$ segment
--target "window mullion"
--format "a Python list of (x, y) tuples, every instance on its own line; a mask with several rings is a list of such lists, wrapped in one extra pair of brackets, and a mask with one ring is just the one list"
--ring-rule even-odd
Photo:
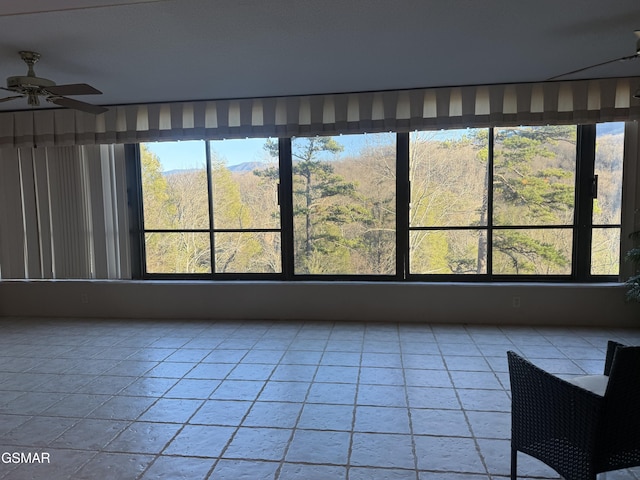
[(592, 189), (595, 165), (596, 125), (579, 125), (577, 129), (576, 174), (575, 209), (574, 219), (573, 274), (576, 279), (580, 281), (587, 280), (590, 274), (593, 200)]
[(396, 145), (396, 278), (406, 280), (409, 276), (410, 272), (409, 257), (409, 219), (410, 197), (409, 162), (409, 133), (398, 133)]
[(494, 128), (490, 127), (488, 134), (487, 181), (487, 249), (487, 256), (486, 260), (487, 264), (487, 269), (486, 273), (490, 279), (493, 272), (493, 221), (494, 217), (493, 213), (494, 207), (494, 134)]
[(216, 272), (215, 255), (215, 244), (214, 221), (214, 191), (211, 164), (211, 155), (210, 142), (205, 140), (205, 163), (207, 179), (208, 206), (209, 226), (210, 248), (210, 257), (211, 273), (212, 275)]
[(279, 138), (278, 142), (279, 152), (279, 180), (278, 191), (281, 221), (281, 251), (282, 271), (285, 279), (291, 280), (294, 275), (294, 242), (293, 201), (293, 196), (292, 159), (291, 138)]

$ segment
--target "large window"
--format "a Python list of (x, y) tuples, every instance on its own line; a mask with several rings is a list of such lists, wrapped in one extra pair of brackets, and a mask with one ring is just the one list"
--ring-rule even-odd
[(271, 152), (274, 156), (269, 155), (261, 149), (266, 140), (227, 140), (223, 142), (209, 142), (209, 148), (213, 228), (212, 243), (215, 251), (214, 264), (216, 273), (281, 273), (281, 241), (280, 218), (278, 202), (278, 189), (279, 175), (277, 142)]
[(409, 162), (410, 195), (409, 222), (410, 236), (409, 240), (410, 272), (414, 274), (483, 274), (487, 272), (487, 257), (488, 175), (488, 130), (451, 130), (440, 132), (415, 132), (410, 135)]
[(278, 204), (278, 181), (279, 175), (277, 142), (269, 153), (275, 154), (275, 160), (262, 148), (266, 141), (253, 139), (216, 142), (183, 142), (140, 145), (140, 156), (144, 213), (144, 233), (145, 271), (150, 274), (277, 273), (282, 271), (280, 215)]
[(618, 273), (621, 207), (623, 123), (580, 126), (548, 126), (335, 136), (141, 144), (139, 149), (142, 209), (140, 234), (141, 276), (272, 278), (345, 278), (410, 280), (519, 280), (566, 281), (615, 280)]
[(496, 275), (570, 275), (572, 266), (573, 226), (575, 217), (576, 175), (576, 152), (577, 132), (575, 127), (551, 126), (495, 129), (492, 172), (493, 209), (492, 216), (492, 273)]
[(162, 155), (165, 159), (170, 156), (172, 161), (162, 164), (160, 155), (154, 153), (151, 146), (141, 145), (140, 152), (144, 214), (144, 241), (146, 256), (146, 272), (151, 273), (211, 273), (211, 263), (209, 235), (208, 187), (206, 162), (203, 142), (182, 142), (166, 145)]
[(592, 217), (591, 262), (590, 260), (591, 275), (618, 275), (619, 271), (620, 251), (620, 231), (621, 217), (623, 156), (624, 124), (620, 123), (597, 125), (597, 129), (593, 187), (594, 191)]
[(294, 244), (294, 270), (296, 274), (346, 275), (395, 275), (396, 269), (395, 209), (396, 205), (395, 190), (396, 168), (395, 135), (385, 134), (330, 137), (297, 138), (292, 141), (293, 228)]

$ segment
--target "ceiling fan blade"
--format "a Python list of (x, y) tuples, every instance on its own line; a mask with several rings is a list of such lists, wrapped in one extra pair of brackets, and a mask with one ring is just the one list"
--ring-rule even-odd
[(594, 68), (620, 61), (624, 61), (633, 59), (638, 58), (640, 54), (636, 53), (637, 54), (622, 57), (592, 65), (575, 70), (558, 75), (548, 78), (547, 81), (555, 80), (562, 77), (567, 76), (585, 71)]
[(47, 101), (51, 103), (68, 108), (77, 110), (92, 114), (100, 114), (109, 110), (104, 107), (95, 105), (64, 97), (48, 97)]
[(17, 95), (15, 96), (6, 97), (1, 99), (0, 98), (0, 103), (3, 102), (5, 102), (19, 98), (23, 98), (25, 96), (21, 95)]
[(53, 95), (67, 96), (68, 95), (81, 95), (102, 94), (102, 92), (87, 84), (81, 83), (79, 84), (75, 84), (57, 85), (49, 87), (46, 87), (46, 90)]

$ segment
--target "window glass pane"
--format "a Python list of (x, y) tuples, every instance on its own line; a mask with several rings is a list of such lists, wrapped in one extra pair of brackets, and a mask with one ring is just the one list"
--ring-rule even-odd
[(622, 177), (624, 138), (624, 123), (607, 123), (596, 125), (596, 140), (595, 173), (598, 177), (598, 193), (597, 198), (593, 200), (593, 225), (621, 224)]
[(205, 165), (206, 161), (204, 142), (180, 142), (151, 143), (140, 145), (144, 220), (144, 229), (209, 229), (207, 180)]
[(412, 274), (485, 274), (487, 257), (487, 231), (467, 230), (415, 231), (410, 232), (410, 270)]
[(161, 233), (145, 233), (146, 268), (148, 273), (210, 273), (211, 269), (210, 262), (209, 233), (189, 232)]
[(572, 244), (572, 229), (530, 229), (522, 230), (493, 230), (493, 274), (532, 275), (567, 275), (571, 273)]
[[(584, 258), (585, 251), (573, 252), (576, 169), (576, 125), (413, 132), (409, 138), (409, 273), (415, 275), (571, 275), (573, 258)], [(146, 273), (282, 273), (278, 145), (276, 138), (209, 141), (211, 177), (207, 177), (205, 141), (140, 144)], [(396, 275), (396, 133), (294, 138), (292, 142), (293, 233), (293, 259), (294, 273), (300, 275)], [(617, 276), (619, 259), (624, 122), (596, 125), (595, 173), (598, 177), (598, 198), (593, 200), (590, 274)], [(489, 158), (490, 131), (493, 135), (493, 159)]]
[(435, 132), (413, 132), (410, 137), (410, 180), (411, 184), (410, 227), (431, 226), (452, 226), (487, 225), (487, 181), (488, 129), (468, 129), (466, 130), (451, 130)]
[(293, 204), (294, 212), (294, 266), (296, 274), (395, 274), (395, 164), (396, 160), (395, 134), (368, 134), (330, 137), (296, 138), (292, 143)]
[(571, 225), (574, 219), (576, 146), (576, 126), (544, 126), (539, 127), (499, 128), (494, 129), (494, 158), (493, 181), (494, 206), (493, 219), (494, 225)]
[(215, 247), (215, 273), (281, 273), (281, 259), (280, 252), (281, 236), (279, 232), (226, 232), (214, 234)]
[(620, 228), (594, 228), (592, 231), (591, 271), (591, 275), (619, 275), (620, 250)]
[(278, 140), (256, 139), (240, 139), (236, 140), (210, 141), (213, 196), (214, 229), (229, 229), (280, 228), (279, 208), (277, 197), (277, 186), (279, 182), (278, 155)]

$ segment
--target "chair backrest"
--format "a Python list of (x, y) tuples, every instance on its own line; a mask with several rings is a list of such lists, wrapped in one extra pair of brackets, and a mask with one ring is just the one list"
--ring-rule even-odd
[[(623, 346), (621, 345), (616, 347), (609, 375), (609, 380), (605, 394), (606, 397), (616, 401), (620, 401), (624, 404), (629, 403), (623, 400), (640, 393), (640, 346)], [(634, 407), (639, 406), (636, 403)], [(639, 410), (635, 407), (635, 411)]]
[(609, 340), (607, 346), (607, 350), (604, 370), (604, 374), (608, 376), (610, 375), (611, 365), (612, 367), (613, 359), (614, 355), (618, 347), (625, 347), (625, 345), (615, 341)]
[(609, 374), (609, 380), (604, 397), (605, 401), (599, 441), (601, 449), (613, 467), (619, 465), (628, 465), (636, 457), (640, 462), (640, 346), (618, 346), (615, 350)]

